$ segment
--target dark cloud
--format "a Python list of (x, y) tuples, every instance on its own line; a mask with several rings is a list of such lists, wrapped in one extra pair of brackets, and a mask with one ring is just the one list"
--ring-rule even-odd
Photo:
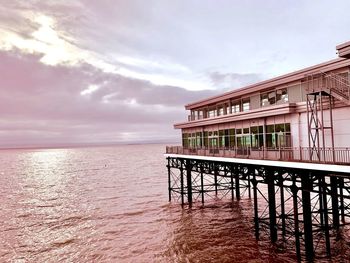
[[(0, 93), (2, 120), (0, 124), (0, 144), (6, 144), (10, 142), (69, 142), (92, 142), (102, 140), (127, 141), (130, 133), (129, 140), (139, 139), (158, 140), (166, 138), (175, 139), (172, 124), (176, 121), (181, 121), (186, 119), (183, 105), (194, 100), (213, 95), (213, 91), (190, 91), (177, 87), (167, 87), (154, 85), (146, 81), (137, 80), (113, 74), (105, 73), (88, 65), (84, 65), (80, 67), (47, 66), (40, 63), (37, 56), (27, 55), (21, 55), (17, 52), (0, 52), (0, 70), (3, 76), (0, 80)], [(91, 85), (96, 85), (100, 88), (91, 94), (81, 95), (82, 91), (87, 89)]]

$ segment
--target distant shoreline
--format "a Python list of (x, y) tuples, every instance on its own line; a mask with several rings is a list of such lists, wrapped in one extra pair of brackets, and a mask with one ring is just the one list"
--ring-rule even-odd
[(180, 142), (172, 142), (168, 141), (170, 142), (125, 142), (97, 143), (75, 144), (62, 144), (56, 145), (58, 144), (46, 145), (32, 145), (10, 146), (0, 146), (0, 151), (7, 150), (31, 150), (50, 149), (56, 149), (77, 148), (82, 148), (103, 147), (113, 147), (117, 146), (134, 145), (160, 145), (169, 144), (173, 145), (177, 143), (180, 144)]

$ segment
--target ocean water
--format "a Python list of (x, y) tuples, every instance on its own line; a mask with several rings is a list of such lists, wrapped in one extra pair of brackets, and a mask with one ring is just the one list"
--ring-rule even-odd
[(254, 236), (252, 200), (244, 197), (241, 201), (213, 200), (204, 205), (196, 204), (191, 208), (172, 202), (168, 202), (166, 162), (163, 153), (166, 145), (125, 145), (123, 146), (80, 148), (24, 150), (0, 150), (0, 262), (253, 262), (295, 262), (294, 251), (286, 251), (270, 244), (267, 240), (258, 242)]

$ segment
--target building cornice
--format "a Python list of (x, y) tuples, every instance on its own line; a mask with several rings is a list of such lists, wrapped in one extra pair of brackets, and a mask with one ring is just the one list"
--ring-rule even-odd
[(175, 124), (173, 128), (179, 129), (196, 127), (209, 125), (226, 123), (230, 122), (246, 120), (250, 119), (266, 117), (294, 113), (298, 104), (294, 103), (287, 103), (285, 104), (277, 105), (266, 107), (261, 108), (253, 110), (220, 116), (187, 122)]
[(217, 103), (223, 101), (237, 97), (239, 97), (261, 91), (267, 89), (282, 85), (287, 85), (291, 82), (300, 81), (305, 78), (305, 75), (314, 73), (331, 71), (345, 67), (350, 66), (350, 59), (342, 58), (338, 58), (313, 66), (309, 67), (287, 74), (274, 78), (254, 84), (247, 86), (243, 88), (232, 91), (225, 93), (192, 103), (186, 105), (185, 108), (188, 110), (194, 109), (205, 106), (209, 104)]

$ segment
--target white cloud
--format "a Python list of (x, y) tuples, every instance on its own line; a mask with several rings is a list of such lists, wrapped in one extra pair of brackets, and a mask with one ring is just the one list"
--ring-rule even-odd
[(97, 85), (92, 84), (94, 85), (89, 85), (88, 88), (80, 92), (81, 95), (83, 96), (90, 95), (95, 92), (101, 87)]

